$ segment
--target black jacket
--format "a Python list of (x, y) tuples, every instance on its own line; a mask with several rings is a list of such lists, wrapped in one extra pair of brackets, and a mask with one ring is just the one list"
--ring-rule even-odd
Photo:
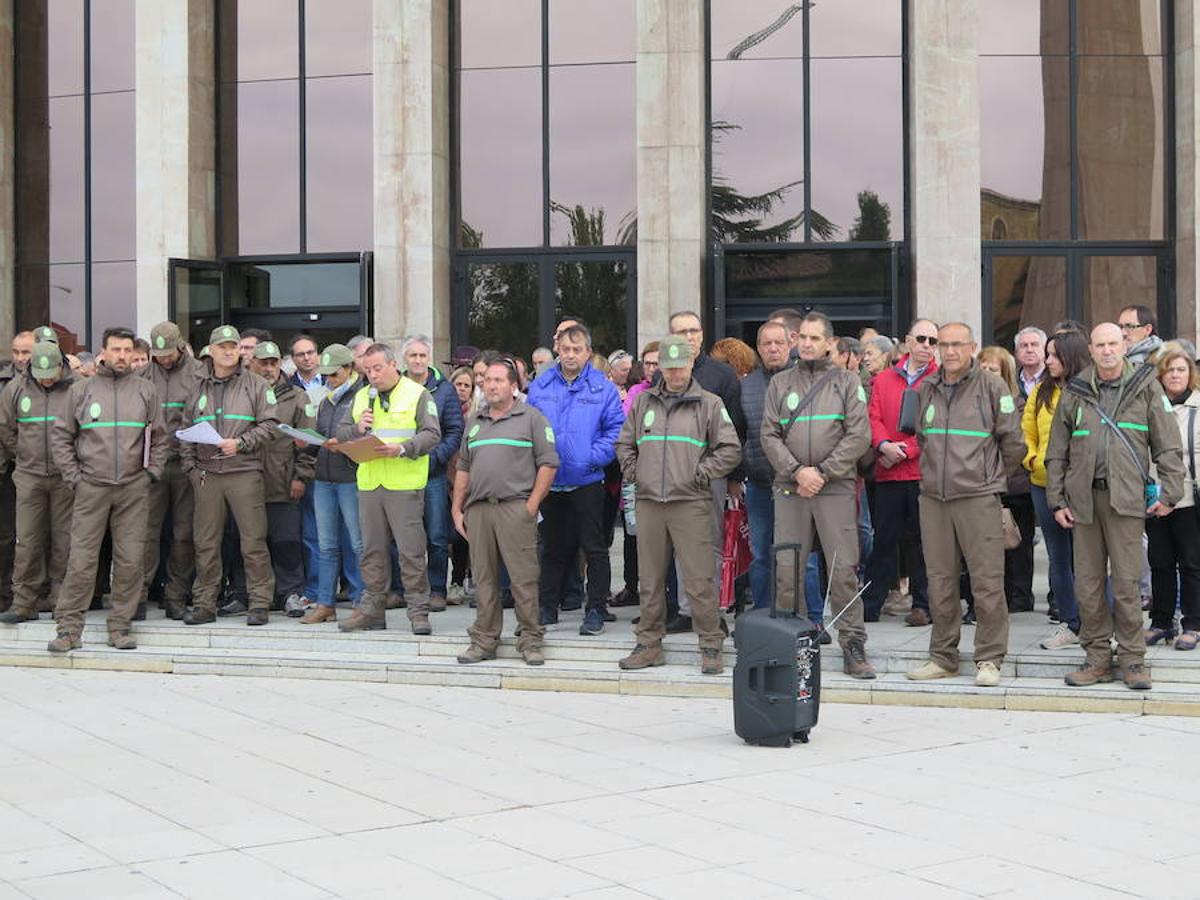
[(790, 359), (783, 369), (769, 371), (761, 366), (755, 369), (740, 382), (741, 398), (747, 426), (747, 432), (744, 440), (742, 465), (748, 479), (759, 487), (770, 488), (775, 478), (775, 472), (762, 446), (761, 439), (761, 429), (764, 403), (767, 389), (772, 378), (791, 367), (794, 362)]
[[(354, 396), (364, 383), (362, 376), (356, 375), (354, 384), (343, 392), (335, 405), (330, 399), (332, 392), (323, 399), (317, 408), (316, 430), (327, 437), (335, 437), (338, 425), (349, 412), (353, 404)], [(344, 454), (322, 446), (318, 452), (315, 480), (337, 483), (352, 483), (356, 481), (357, 464)]]

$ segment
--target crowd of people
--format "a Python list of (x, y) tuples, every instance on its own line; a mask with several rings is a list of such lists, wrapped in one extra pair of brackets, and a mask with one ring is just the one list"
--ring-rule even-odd
[[(1144, 648), (1167, 641), (1185, 652), (1200, 643), (1200, 524), (1195, 472), (1200, 383), (1194, 346), (1160, 340), (1152, 311), (1134, 305), (1088, 332), (1077, 322), (1020, 329), (1012, 347), (979, 347), (969, 325), (916, 319), (899, 342), (872, 329), (840, 337), (824, 313), (780, 308), (758, 329), (755, 348), (729, 337), (707, 347), (699, 314), (673, 313), (667, 335), (637, 353), (597, 353), (586, 322), (568, 316), (531, 356), (459, 346), (444, 369), (434, 363), (431, 338), (413, 334), (394, 346), (363, 335), (323, 347), (302, 333), (283, 348), (265, 331), (219, 326), (195, 355), (173, 322), (159, 323), (144, 341), (125, 328), (108, 328), (96, 358), (63, 353), (50, 326), (16, 335), (0, 381), (0, 623), (16, 625), (52, 611), (58, 628), (50, 652), (79, 648), (85, 613), (108, 599), (109, 644), (134, 650), (134, 626), (153, 606), (189, 626), (241, 615), (255, 627), (276, 611), (349, 632), (387, 628), (386, 610), (405, 607), (413, 634), (432, 634), (431, 614), (465, 602), (477, 608), (460, 664), (495, 658), (505, 607), (516, 609), (518, 650), (530, 666), (544, 663), (544, 634), (566, 611), (581, 610), (580, 635), (599, 635), (621, 606), (637, 606), (636, 642), (622, 669), (662, 665), (664, 634), (695, 632), (704, 674), (719, 674), (728, 626), (720, 605), (726, 505), (745, 504), (752, 561), (732, 611), (770, 605), (804, 612), (819, 628), (832, 615), (847, 675), (875, 678), (867, 652), (868, 626), (887, 614), (931, 630), (928, 660), (907, 674), (916, 681), (958, 675), (961, 629), (974, 626), (975, 682), (995, 687), (1008, 646), (1009, 615), (1035, 610), (1034, 545), (1041, 537), (1049, 560), (1046, 650), (1082, 645), (1086, 661), (1066, 682), (1079, 686), (1121, 678), (1130, 689), (1151, 687)], [(624, 541), (623, 588), (613, 596), (610, 550), (619, 523)], [(794, 543), (806, 553), (772, 555), (776, 546)]]

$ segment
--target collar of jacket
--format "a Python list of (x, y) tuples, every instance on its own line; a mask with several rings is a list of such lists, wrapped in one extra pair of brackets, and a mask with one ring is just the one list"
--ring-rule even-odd
[(422, 386), (431, 393), (431, 396), (445, 379), (441, 372), (435, 366), (430, 366), (427, 373), (426, 378)]
[(936, 386), (942, 386), (951, 387), (968, 384), (976, 380), (979, 376), (981, 369), (975, 360), (971, 359), (967, 372), (957, 381), (952, 383), (944, 381), (944, 370), (940, 369), (934, 372), (930, 372), (926, 377), (929, 382)]
[(123, 373), (119, 373), (110, 368), (107, 364), (102, 361), (97, 361), (96, 372), (95, 377), (99, 377), (115, 379), (119, 379), (127, 377), (134, 372), (132, 368)]
[(665, 402), (668, 397), (674, 397), (680, 400), (697, 401), (701, 399), (703, 391), (693, 375), (683, 392), (674, 394), (667, 391), (665, 385), (665, 379), (660, 379), (658, 383), (647, 389), (646, 392)]
[(29, 378), (29, 383), (37, 389), (47, 393), (51, 393), (55, 391), (69, 389), (78, 379), (74, 372), (72, 372), (64, 361), (62, 376), (53, 384), (48, 387), (41, 384), (37, 379)]
[(359, 374), (356, 372), (352, 372), (351, 376), (341, 385), (328, 392), (324, 399), (328, 400), (332, 405), (336, 405), (350, 390), (361, 386), (359, 383)]
[(518, 415), (525, 414), (528, 408), (526, 404), (519, 398), (516, 398), (510, 408), (498, 419), (492, 419), (490, 406), (486, 405), (473, 415), (473, 420), (477, 420), (493, 422), (498, 422)]
[[(907, 364), (912, 354), (905, 354), (888, 370), (893, 372), (903, 379), (907, 385), (908, 379)], [(931, 359), (923, 371), (916, 376), (918, 380), (922, 378), (926, 378), (936, 373), (939, 369), (936, 359)]]
[(215, 382), (231, 382), (237, 379), (242, 375), (250, 371), (243, 363), (239, 362), (233, 372), (229, 375), (223, 378), (216, 375), (215, 368), (212, 358), (205, 359), (206, 373), (206, 377)]
[(594, 377), (599, 375), (590, 362), (586, 362), (579, 374), (573, 381), (568, 382), (561, 370), (561, 363), (557, 363), (540, 377), (558, 381), (569, 390), (580, 390), (586, 385), (595, 390)]
[[(1121, 405), (1125, 398), (1134, 394), (1148, 378), (1154, 374), (1155, 367), (1146, 365), (1134, 367), (1126, 358), (1120, 378)], [(1097, 371), (1093, 363), (1067, 382), (1066, 389), (1070, 392), (1088, 397), (1093, 400), (1099, 400), (1099, 381)]]
[(828, 355), (812, 360), (797, 359), (794, 365), (796, 369), (807, 372), (812, 375), (823, 373), (833, 366), (833, 361)]

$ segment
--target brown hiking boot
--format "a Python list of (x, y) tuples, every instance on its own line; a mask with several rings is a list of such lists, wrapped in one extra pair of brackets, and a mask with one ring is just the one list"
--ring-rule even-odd
[(165, 618), (172, 620), (182, 620), (186, 611), (186, 605), (183, 601), (175, 600), (165, 600)]
[(1114, 681), (1115, 675), (1111, 667), (1107, 666), (1102, 667), (1086, 664), (1077, 671), (1068, 673), (1064, 678), (1065, 683), (1071, 686), (1089, 686), (1101, 683), (1106, 683)]
[(446, 597), (437, 595), (430, 595), (429, 608), (433, 612), (444, 612), (447, 606), (447, 601)]
[(358, 605), (353, 611), (349, 619), (339, 621), (338, 627), (341, 632), (350, 632), (368, 630), (381, 630), (386, 629), (385, 596), (364, 592)]
[(1142, 664), (1130, 664), (1122, 668), (1122, 675), (1125, 686), (1132, 690), (1149, 690), (1153, 687), (1149, 670)]
[(629, 655), (619, 661), (619, 667), (624, 670), (636, 670), (650, 667), (666, 665), (661, 646), (649, 647), (638, 643)]
[(526, 664), (530, 666), (539, 666), (544, 665), (545, 659), (544, 653), (542, 647), (528, 647), (520, 652)]
[(39, 619), (38, 611), (20, 610), (13, 607), (0, 615), (0, 624), (16, 625), (23, 622), (36, 621)]
[(410, 618), (411, 631), (413, 635), (426, 636), (432, 634), (432, 628), (427, 613), (413, 613)]
[(407, 604), (404, 597), (397, 593), (389, 592), (386, 597), (385, 606), (386, 610), (405, 608)]
[(867, 659), (863, 642), (859, 640), (850, 640), (843, 651), (844, 663), (844, 673), (856, 679), (871, 680), (876, 678), (876, 672)]
[(720, 675), (724, 671), (724, 667), (721, 652), (718, 648), (701, 648), (701, 673), (705, 675)]
[(467, 650), (457, 656), (457, 662), (461, 664), (472, 664), (495, 659), (496, 655), (495, 651), (487, 651), (477, 645), (472, 644)]
[(132, 650), (137, 648), (137, 642), (127, 630), (120, 632), (110, 632), (108, 640), (109, 646), (119, 650)]
[(301, 624), (316, 624), (331, 621), (337, 621), (337, 616), (336, 609), (330, 606), (314, 605), (301, 618)]
[(66, 653), (73, 649), (77, 649), (81, 647), (81, 637), (64, 633), (59, 633), (56, 638), (49, 642), (47, 646), (47, 650), (52, 653)]
[(914, 627), (920, 627), (929, 626), (931, 622), (929, 615), (924, 609), (918, 608), (913, 608), (905, 618), (904, 621), (907, 626)]

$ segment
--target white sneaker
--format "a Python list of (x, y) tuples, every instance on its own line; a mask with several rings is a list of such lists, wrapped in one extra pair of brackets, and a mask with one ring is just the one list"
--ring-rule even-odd
[(461, 605), (465, 599), (465, 593), (462, 585), (455, 584), (451, 584), (448, 589), (446, 600), (449, 605)]
[(1000, 681), (1000, 670), (995, 664), (989, 661), (985, 661), (977, 664), (977, 672), (975, 682), (976, 686), (987, 687), (995, 687), (999, 685)]
[(473, 579), (469, 575), (464, 577), (464, 580), (462, 588), (463, 600), (469, 600), (475, 598), (475, 589)]
[(1071, 631), (1069, 627), (1065, 625), (1060, 625), (1050, 636), (1040, 642), (1040, 648), (1048, 650), (1056, 650), (1079, 644), (1080, 643), (1078, 635)]

